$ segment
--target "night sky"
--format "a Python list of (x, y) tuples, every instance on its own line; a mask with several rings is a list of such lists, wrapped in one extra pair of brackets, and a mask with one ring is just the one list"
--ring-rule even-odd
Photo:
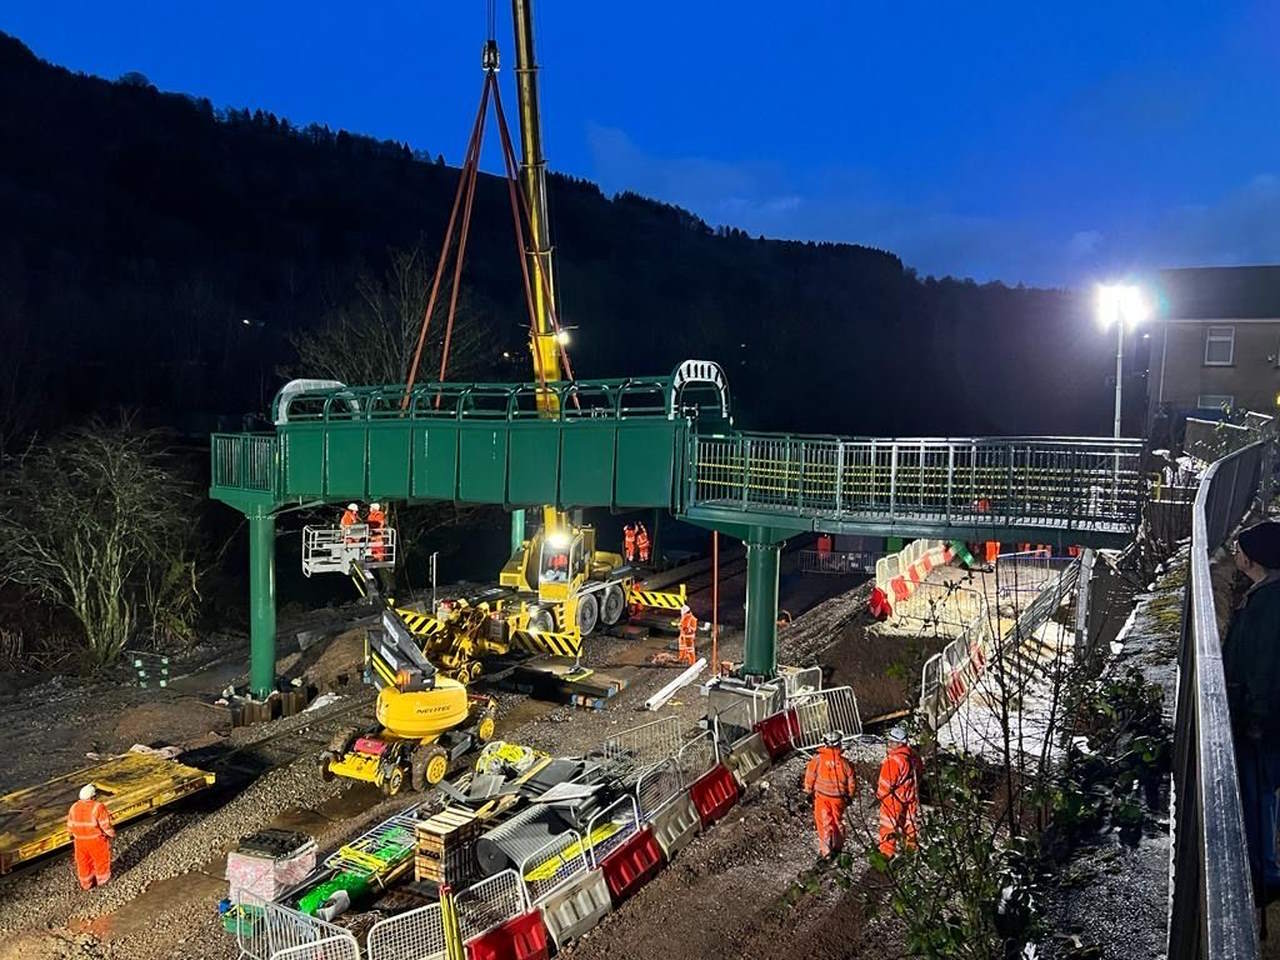
[[(769, 236), (850, 241), (891, 249), (922, 273), (1064, 286), (1159, 266), (1280, 262), (1280, 2), (1256, 2), (986, 3), (719, 2), (540, 0), (538, 20), (548, 158), (553, 169), (594, 180), (608, 192), (630, 189), (689, 208), (714, 225), (729, 224)], [(480, 0), (354, 3), (292, 0), (161, 3), (12, 0), (0, 7), (0, 26), (55, 63), (108, 77), (139, 70), (160, 88), (207, 96), (217, 105), (267, 109), (302, 124), (313, 121), (408, 143), (459, 162), (478, 96), (486, 9)], [(498, 0), (498, 39), (511, 66), (510, 2)], [(511, 70), (502, 73), (512, 110)]]

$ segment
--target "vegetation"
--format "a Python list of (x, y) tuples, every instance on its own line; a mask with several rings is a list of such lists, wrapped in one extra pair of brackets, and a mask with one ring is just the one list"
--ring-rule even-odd
[(158, 435), (136, 429), (129, 420), (112, 425), (99, 421), (64, 433), (9, 460), (0, 474), (0, 537), (7, 546), (0, 560), (0, 578), (26, 587), (45, 602), (70, 612), (79, 624), (87, 660), (94, 666), (111, 665), (130, 641), (157, 641), (190, 638), (199, 602), (196, 529), (197, 503), (193, 486), (179, 476)]

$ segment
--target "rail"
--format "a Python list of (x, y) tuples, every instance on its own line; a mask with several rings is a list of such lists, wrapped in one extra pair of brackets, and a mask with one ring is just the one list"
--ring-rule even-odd
[(1251, 506), (1261, 485), (1264, 504), (1269, 498), (1270, 452), (1263, 443), (1254, 443), (1217, 460), (1205, 472), (1193, 507), (1192, 539), (1182, 621), (1174, 742), (1174, 812), (1168, 954), (1171, 960), (1255, 960), (1259, 954), (1242, 811), (1210, 572), (1210, 555), (1224, 543)]
[(870, 516), (891, 522), (1048, 527), (1126, 532), (1136, 527), (1148, 482), (1142, 470), (1143, 446), (1139, 440), (1070, 438), (858, 439), (741, 434), (714, 436), (692, 434), (688, 494), (690, 504), (749, 512), (857, 519)]
[(212, 482), (214, 486), (253, 491), (273, 493), (278, 489), (280, 460), (279, 455), (279, 440), (275, 434), (220, 434), (212, 434)]

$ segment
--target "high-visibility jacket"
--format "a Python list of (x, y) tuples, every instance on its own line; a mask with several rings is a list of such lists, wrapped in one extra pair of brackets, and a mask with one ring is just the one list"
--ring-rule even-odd
[(650, 538), (645, 527), (640, 527), (636, 533), (636, 540), (637, 546), (642, 555), (647, 554), (650, 546)]
[(820, 747), (817, 754), (810, 759), (806, 767), (804, 789), (806, 793), (829, 797), (851, 800), (855, 796), (856, 790), (855, 772), (853, 766), (843, 755), (839, 747), (825, 746)]
[(102, 837), (113, 838), (115, 833), (110, 814), (105, 804), (95, 799), (79, 800), (72, 804), (67, 816), (67, 828), (74, 841), (93, 841)]
[(908, 744), (899, 744), (891, 749), (881, 765), (877, 790), (877, 798), (880, 802), (880, 832), (882, 842), (889, 835), (899, 833), (914, 841), (915, 823), (919, 808), (918, 789), (919, 758)]
[(624, 527), (624, 544), (627, 546), (634, 546), (636, 538), (636, 531), (634, 527), (628, 525)]
[(370, 509), (367, 516), (366, 521), (371, 531), (375, 533), (381, 531), (385, 524), (386, 519), (384, 511)]
[(697, 632), (698, 621), (695, 615), (690, 611), (681, 614), (679, 625), (680, 638), (682, 641), (693, 642)]
[(347, 527), (359, 524), (361, 522), (357, 511), (345, 510), (340, 521), (340, 526)]

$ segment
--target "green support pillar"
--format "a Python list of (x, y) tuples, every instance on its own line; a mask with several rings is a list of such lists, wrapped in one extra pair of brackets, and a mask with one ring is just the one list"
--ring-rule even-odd
[(521, 547), (525, 539), (525, 509), (514, 509), (511, 513), (510, 541), (511, 547), (510, 551), (513, 556)]
[(274, 690), (276, 658), (275, 553), (275, 516), (270, 514), (261, 515), (251, 514), (248, 518), (250, 545), (250, 692), (253, 697), (263, 699)]
[(745, 621), (746, 631), (743, 670), (744, 675), (771, 677), (776, 676), (776, 645), (781, 541), (774, 532), (766, 528), (751, 527), (746, 541), (747, 557), (747, 583)]

